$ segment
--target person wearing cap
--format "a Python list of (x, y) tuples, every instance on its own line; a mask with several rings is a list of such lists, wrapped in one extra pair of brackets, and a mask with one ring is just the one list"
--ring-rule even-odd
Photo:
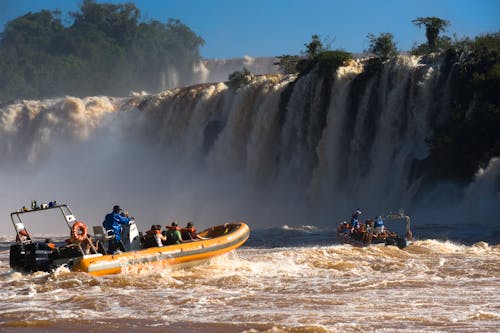
[(145, 248), (156, 247), (162, 247), (167, 240), (167, 238), (163, 235), (161, 231), (162, 227), (158, 224), (153, 224), (155, 225), (152, 225), (150, 230), (146, 231), (146, 234), (144, 238), (144, 246)]
[(121, 242), (121, 237), (122, 225), (129, 225), (131, 220), (129, 217), (124, 214), (121, 214), (122, 210), (119, 205), (115, 205), (112, 212), (107, 214), (103, 222), (103, 226), (106, 230), (109, 235), (114, 235), (114, 238), (109, 239), (108, 250), (108, 254), (112, 254), (118, 249), (125, 251), (123, 244)]
[(357, 229), (360, 227), (359, 220), (359, 215), (363, 214), (362, 213), (358, 207), (353, 213), (351, 218), (351, 222), (350, 224), (352, 228)]
[(184, 240), (194, 240), (198, 238), (196, 231), (196, 229), (193, 224), (193, 222), (189, 221), (191, 222), (188, 222), (186, 227), (181, 229), (181, 233), (183, 241)]
[(179, 228), (177, 223), (175, 221), (171, 223), (171, 226), (166, 226), (167, 231), (166, 232), (166, 243), (167, 245), (178, 244), (182, 243), (182, 236), (180, 232), (180, 228)]

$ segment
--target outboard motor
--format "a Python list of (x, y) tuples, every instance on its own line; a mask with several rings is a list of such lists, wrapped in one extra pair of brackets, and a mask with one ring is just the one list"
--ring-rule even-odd
[(121, 239), (124, 246), (127, 252), (128, 251), (138, 250), (141, 248), (139, 232), (137, 226), (133, 220), (131, 220), (129, 225), (122, 225)]
[(402, 238), (398, 237), (396, 240), (398, 248), (402, 249), (408, 246), (408, 242), (406, 238)]
[(27, 273), (38, 271), (44, 271), (49, 272), (57, 266), (54, 265), (53, 250), (45, 243), (31, 243), (27, 244), (19, 244), (11, 245), (10, 250), (10, 267), (16, 271)]

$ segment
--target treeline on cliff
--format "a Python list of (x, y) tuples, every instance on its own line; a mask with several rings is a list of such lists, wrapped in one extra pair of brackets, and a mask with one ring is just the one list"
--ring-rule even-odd
[[(44, 10), (19, 17), (7, 23), (0, 38), (0, 102), (20, 98), (37, 98), (66, 95), (82, 96), (93, 95), (125, 95), (132, 91), (157, 91), (163, 88), (164, 82), (169, 75), (192, 76), (192, 65), (200, 59), (199, 49), (204, 43), (203, 39), (195, 34), (191, 29), (178, 20), (169, 19), (166, 23), (154, 20), (146, 22), (141, 20), (141, 13), (134, 4), (115, 4), (96, 3), (92, 0), (84, 0), (78, 11), (69, 14), (72, 21), (70, 25), (64, 24), (61, 12)], [(168, 72), (175, 68), (175, 74)]]

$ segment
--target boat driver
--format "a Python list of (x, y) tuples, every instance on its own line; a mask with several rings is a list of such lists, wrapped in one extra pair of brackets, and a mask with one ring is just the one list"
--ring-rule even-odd
[(113, 211), (105, 216), (105, 220), (103, 222), (103, 226), (106, 230), (107, 233), (115, 236), (109, 240), (108, 247), (108, 254), (112, 254), (118, 249), (124, 252), (125, 248), (121, 242), (121, 237), (122, 225), (129, 225), (132, 219), (127, 216), (129, 214), (123, 214), (120, 206), (116, 204), (113, 208)]

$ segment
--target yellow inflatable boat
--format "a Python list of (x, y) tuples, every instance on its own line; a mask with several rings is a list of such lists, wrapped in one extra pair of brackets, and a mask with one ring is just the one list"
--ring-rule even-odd
[[(195, 240), (184, 241), (179, 244), (143, 248), (137, 228), (134, 222), (124, 228), (122, 235), (125, 244), (125, 252), (118, 251), (113, 254), (106, 254), (106, 249), (102, 246), (108, 241), (107, 236), (99, 233), (100, 227), (94, 227), (94, 237), (90, 237), (87, 232), (87, 228), (83, 222), (77, 221), (67, 205), (54, 205), (46, 207), (29, 210), (21, 210), (10, 214), (16, 233), (16, 244), (11, 245), (10, 252), (10, 267), (14, 270), (23, 272), (46, 271), (51, 271), (60, 266), (67, 266), (70, 270), (85, 272), (98, 276), (109, 274), (115, 274), (132, 269), (136, 270), (169, 267), (174, 269), (187, 267), (207, 262), (211, 258), (228, 252), (241, 246), (248, 239), (250, 232), (248, 225), (242, 222), (228, 223), (212, 227), (198, 233), (199, 237)], [(72, 236), (65, 243), (58, 246), (49, 240), (37, 241), (28, 233), (21, 218), (24, 214), (49, 210), (59, 210), (64, 218)]]
[(205, 262), (215, 256), (228, 252), (241, 246), (249, 237), (249, 227), (243, 222), (229, 223), (210, 228), (199, 233), (204, 239), (186, 242), (184, 243), (159, 247), (155, 247), (111, 255), (86, 255), (74, 265), (73, 270), (87, 272), (93, 275), (100, 275), (120, 273), (123, 267), (133, 267), (139, 269), (146, 266), (149, 269), (152, 265), (161, 267), (168, 266), (175, 268), (179, 268), (196, 265)]

